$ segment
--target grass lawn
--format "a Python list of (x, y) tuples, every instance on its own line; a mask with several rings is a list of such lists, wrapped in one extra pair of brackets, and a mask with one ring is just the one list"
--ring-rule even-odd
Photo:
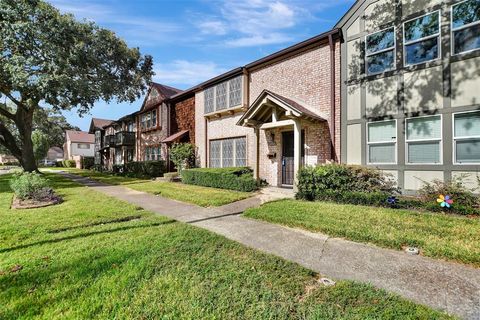
[(249, 209), (245, 214), (246, 216), (292, 227), (297, 227), (359, 242), (368, 242), (387, 248), (400, 249), (404, 246), (418, 246), (421, 250), (421, 254), (431, 257), (452, 260), (480, 267), (480, 219), (467, 218), (430, 213), (423, 213), (412, 211), (339, 204), (324, 202), (311, 202), (292, 200), (286, 200), (268, 203), (259, 208)]
[(163, 218), (71, 182), (58, 176), (49, 174), (56, 189), (64, 198), (65, 202), (54, 207), (26, 210), (13, 210), (9, 208), (12, 196), (7, 183), (8, 176), (0, 176), (0, 281), (0, 319), (88, 319), (92, 318), (113, 319), (264, 319), (268, 318), (283, 319), (299, 318), (320, 319), (448, 319), (446, 315), (366, 285), (341, 281), (336, 286), (327, 288), (314, 285), (317, 275), (311, 271), (276, 257), (258, 252), (204, 230)]
[(252, 193), (197, 186), (178, 183), (155, 181), (145, 179), (131, 178), (93, 171), (87, 170), (82, 170), (70, 168), (59, 168), (66, 171), (93, 179), (107, 184), (118, 185), (123, 185), (136, 190), (163, 196), (164, 197), (205, 207), (220, 206), (250, 197)]

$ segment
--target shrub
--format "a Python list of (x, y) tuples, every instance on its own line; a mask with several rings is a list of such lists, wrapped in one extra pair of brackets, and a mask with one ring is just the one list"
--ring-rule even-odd
[(36, 173), (21, 172), (14, 175), (10, 181), (10, 186), (16, 196), (22, 200), (31, 199), (40, 201), (45, 199), (47, 195), (51, 195), (53, 192), (49, 185), (48, 180), (41, 176), (40, 174)]
[(179, 172), (184, 169), (193, 168), (195, 164), (195, 145), (188, 143), (174, 143), (170, 150), (170, 160), (172, 161)]
[(64, 167), (63, 162), (64, 161), (56, 161), (55, 166), (58, 167)]
[(165, 161), (161, 160), (156, 161), (132, 162), (127, 163), (121, 167), (114, 167), (114, 170), (124, 170), (121, 172), (117, 172), (132, 176), (143, 177), (161, 177), (165, 173), (166, 169)]
[(253, 171), (249, 168), (242, 167), (238, 168), (209, 168), (187, 169), (182, 171), (181, 174), (182, 182), (189, 184), (226, 189), (250, 192), (258, 189), (258, 184), (253, 177)]
[(341, 193), (350, 192), (379, 193), (391, 193), (396, 191), (393, 181), (387, 178), (389, 176), (378, 170), (357, 166), (352, 166), (341, 164), (331, 164), (313, 167), (311, 166), (300, 169), (298, 175), (298, 190), (296, 197), (300, 199), (313, 200), (325, 192), (332, 191)]
[(81, 163), (82, 169), (86, 169), (88, 170), (93, 168), (95, 164), (95, 158), (93, 157), (82, 157), (81, 159)]
[(435, 181), (429, 182), (423, 181), (423, 186), (418, 192), (420, 199), (426, 204), (428, 204), (429, 210), (438, 211), (445, 211), (438, 204), (436, 201), (440, 195), (449, 195), (455, 202), (449, 210), (456, 213), (463, 214), (478, 214), (480, 206), (480, 197), (474, 194), (472, 190), (468, 189), (463, 182), (464, 177), (460, 176), (461, 177), (456, 177), (449, 181), (433, 180)]
[(66, 168), (75, 168), (76, 166), (76, 161), (74, 160), (63, 160), (62, 162), (62, 166)]

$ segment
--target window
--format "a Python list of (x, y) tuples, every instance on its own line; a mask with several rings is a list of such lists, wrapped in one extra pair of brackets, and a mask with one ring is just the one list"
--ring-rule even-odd
[(141, 129), (144, 130), (146, 129), (146, 116), (147, 115), (143, 114), (141, 116)]
[(132, 149), (127, 149), (126, 152), (126, 156), (127, 162), (132, 162), (134, 158), (134, 150)]
[(427, 117), (422, 117), (406, 119), (406, 142), (407, 164), (441, 164), (441, 153), (442, 131), (441, 116), (431, 116)]
[(121, 164), (122, 162), (122, 150), (120, 149), (116, 149), (115, 152), (115, 164)]
[(480, 49), (480, 0), (468, 0), (452, 6), (452, 46), (453, 54), (458, 54)]
[(241, 91), (242, 85), (241, 80), (242, 82), (242, 77), (238, 77), (229, 81), (229, 108), (231, 108), (241, 104), (242, 97), (241, 96)]
[(382, 31), (366, 36), (366, 67), (368, 75), (380, 73), (395, 69), (395, 28), (391, 27)]
[(215, 86), (205, 89), (204, 94), (204, 110), (206, 114), (222, 110), (229, 108), (233, 108), (242, 104), (242, 76), (239, 76), (228, 81), (223, 82)]
[(156, 127), (157, 125), (157, 110), (155, 110), (157, 109), (153, 110), (151, 114), (152, 114), (152, 124), (151, 122), (152, 127)]
[(435, 60), (441, 55), (439, 54), (440, 48), (440, 12), (439, 11), (408, 21), (404, 23), (404, 45), (405, 65), (413, 65)]
[(146, 127), (147, 129), (151, 128), (151, 113), (147, 113), (146, 116)]
[(367, 153), (368, 163), (375, 164), (394, 164), (397, 162), (396, 153), (397, 131), (395, 120), (391, 120), (387, 121), (383, 121), (368, 123), (367, 126), (367, 136), (368, 142)]
[(238, 138), (233, 138), (218, 140), (214, 140), (210, 141), (209, 159), (210, 167), (214, 168), (225, 167), (238, 167), (246, 165), (246, 137), (240, 137)]
[(212, 88), (209, 88), (204, 91), (204, 99), (205, 113), (210, 113), (214, 111), (215, 111), (214, 106), (215, 105), (214, 100), (214, 91), (215, 87), (210, 87)]
[(78, 143), (77, 146), (78, 149), (90, 149), (90, 144), (86, 143)]
[(467, 164), (471, 163), (476, 164), (480, 163), (480, 111), (465, 113), (458, 114), (454, 114), (454, 155), (455, 163), (462, 164)]

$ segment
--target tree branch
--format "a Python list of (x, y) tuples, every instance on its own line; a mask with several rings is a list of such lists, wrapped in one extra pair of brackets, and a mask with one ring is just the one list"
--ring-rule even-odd
[(2, 108), (3, 103), (2, 105), (0, 102), (0, 115), (4, 116), (9, 119), (13, 121), (14, 121), (15, 117), (15, 115), (10, 112), (6, 109)]
[(19, 107), (24, 107), (23, 103), (18, 100), (14, 97), (10, 93), (5, 91), (5, 90), (0, 91), (8, 98)]
[(19, 148), (15, 139), (15, 138), (4, 124), (0, 122), (0, 144), (1, 144), (9, 150), (12, 154), (14, 156), (18, 159), (21, 160), (21, 156), (22, 152), (20, 148)]

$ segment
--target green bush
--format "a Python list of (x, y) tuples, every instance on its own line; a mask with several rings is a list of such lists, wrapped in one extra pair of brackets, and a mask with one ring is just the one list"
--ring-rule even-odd
[(56, 161), (55, 166), (58, 167), (64, 167), (63, 162), (64, 161)]
[(243, 167), (239, 168), (209, 168), (187, 169), (182, 171), (181, 174), (182, 182), (189, 184), (226, 189), (250, 192), (258, 189), (258, 184), (253, 177), (253, 172), (250, 168)]
[(114, 172), (120, 173), (132, 176), (143, 177), (162, 177), (166, 170), (166, 166), (165, 161), (161, 160), (156, 161), (132, 162), (127, 163), (121, 166), (114, 166)]
[(74, 160), (63, 160), (62, 163), (62, 167), (69, 168), (75, 168), (76, 166), (76, 161)]
[(83, 169), (87, 169), (88, 170), (93, 168), (94, 166), (95, 158), (93, 157), (82, 157), (81, 160), (81, 164)]
[(196, 156), (195, 158), (195, 145), (188, 143), (175, 143), (170, 149), (170, 160), (174, 163), (175, 167), (179, 172), (185, 169), (193, 168), (195, 165)]
[(396, 191), (393, 181), (385, 174), (378, 170), (357, 166), (352, 166), (341, 164), (328, 164), (330, 165), (312, 166), (305, 167), (299, 170), (298, 177), (298, 190), (296, 197), (300, 199), (313, 200), (326, 191), (333, 191), (341, 193), (347, 192), (382, 193), (391, 193)]
[(10, 187), (17, 197), (23, 200), (30, 199), (39, 200), (43, 200), (45, 197), (45, 195), (51, 193), (48, 180), (41, 176), (40, 174), (36, 173), (21, 172), (16, 174), (11, 178), (10, 183)]

